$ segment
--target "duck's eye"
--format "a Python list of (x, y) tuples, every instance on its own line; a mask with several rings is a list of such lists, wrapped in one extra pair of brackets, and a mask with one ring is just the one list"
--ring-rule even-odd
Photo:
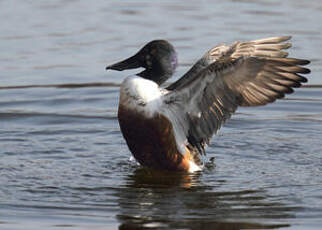
[(151, 55), (155, 55), (157, 51), (156, 49), (153, 49), (150, 51)]

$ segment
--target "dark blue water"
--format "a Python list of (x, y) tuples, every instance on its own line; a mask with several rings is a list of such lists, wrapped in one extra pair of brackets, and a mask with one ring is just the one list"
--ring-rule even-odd
[[(213, 139), (207, 151), (209, 158), (215, 157), (214, 163), (209, 163), (203, 172), (193, 175), (145, 171), (130, 158), (130, 154), (120, 132), (116, 116), (119, 89), (117, 85), (128, 75), (135, 72), (104, 72), (105, 66), (133, 54), (144, 44), (152, 39), (163, 38), (172, 42), (179, 53), (179, 67), (174, 78), (180, 77), (209, 47), (225, 42), (230, 43), (236, 40), (250, 40), (268, 36), (293, 35), (291, 55), (312, 60), (309, 85), (321, 85), (322, 9), (321, 1), (168, 1), (157, 2), (147, 1), (27, 1), (5, 0), (0, 2), (1, 33), (0, 40), (0, 230), (25, 229), (238, 229), (320, 229), (322, 222), (322, 91), (319, 87), (298, 89), (294, 94), (269, 106), (252, 108), (241, 108)], [(82, 88), (67, 84), (84, 84)]]

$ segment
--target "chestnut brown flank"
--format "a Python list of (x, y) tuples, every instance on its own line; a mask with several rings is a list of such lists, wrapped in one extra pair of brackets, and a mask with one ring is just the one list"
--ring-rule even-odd
[(120, 105), (118, 112), (118, 117), (121, 130), (129, 148), (133, 155), (141, 165), (157, 169), (164, 169), (174, 171), (189, 171), (189, 160), (192, 160), (190, 150), (186, 147), (186, 152), (184, 156), (178, 151), (172, 126), (168, 119), (164, 116), (160, 114), (156, 114), (156, 116), (152, 118), (146, 118), (135, 111), (130, 110)]

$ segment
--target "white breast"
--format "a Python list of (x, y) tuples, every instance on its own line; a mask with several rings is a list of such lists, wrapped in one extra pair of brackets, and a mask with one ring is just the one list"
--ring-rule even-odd
[(162, 105), (162, 96), (165, 92), (164, 90), (160, 90), (159, 86), (154, 82), (150, 80), (145, 79), (138, 76), (130, 76), (125, 79), (122, 84), (120, 90), (120, 105), (124, 106), (129, 109), (144, 113), (144, 115), (151, 117)]
[(184, 124), (181, 123), (179, 118), (182, 114), (181, 115), (181, 111), (173, 110), (168, 106), (164, 104), (163, 97), (168, 91), (159, 87), (155, 82), (142, 78), (138, 76), (130, 76), (125, 79), (122, 84), (120, 90), (120, 104), (126, 108), (137, 112), (147, 117), (153, 117), (154, 114), (159, 113), (163, 115), (168, 118), (171, 123), (173, 127), (176, 143), (179, 151), (184, 155), (186, 151), (187, 139), (185, 133), (185, 129)]

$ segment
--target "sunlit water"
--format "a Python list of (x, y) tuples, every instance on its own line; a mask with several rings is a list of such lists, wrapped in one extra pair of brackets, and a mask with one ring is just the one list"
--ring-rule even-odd
[[(130, 159), (130, 154), (120, 132), (116, 116), (119, 90), (117, 86), (103, 87), (66, 88), (40, 87), (0, 90), (0, 229), (150, 229), (252, 229), (271, 228), (320, 229), (322, 222), (322, 88), (302, 88), (286, 98), (266, 107), (250, 108), (241, 108), (213, 139), (207, 151), (209, 158), (215, 157), (214, 163), (209, 163), (203, 172), (193, 175), (153, 172), (143, 169)], [(105, 66), (133, 54), (144, 44), (152, 39), (163, 38), (172, 42), (179, 53), (179, 68), (174, 77), (179, 78), (209, 47), (225, 42), (254, 39), (269, 36), (292, 35), (294, 46), (290, 55), (312, 60), (309, 85), (321, 84), (322, 1), (160, 1), (27, 1), (5, 0), (0, 2), (1, 31), (0, 36), (0, 87), (15, 86), (102, 82), (109, 83), (120, 83), (125, 76), (135, 72), (104, 72)]]

